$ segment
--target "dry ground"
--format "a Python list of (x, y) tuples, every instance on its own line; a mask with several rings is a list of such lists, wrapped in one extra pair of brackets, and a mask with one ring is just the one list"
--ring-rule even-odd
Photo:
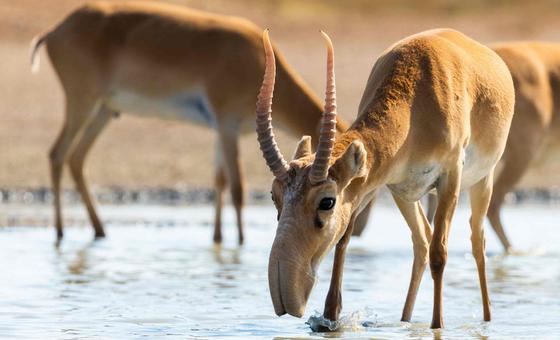
[[(183, 0), (176, 3), (221, 13), (244, 16), (271, 30), (272, 36), (292, 64), (318, 93), (323, 93), (324, 75), (324, 48), (317, 30), (324, 29), (330, 33), (335, 43), (337, 62), (337, 74), (340, 114), (349, 121), (354, 116), (369, 72), (378, 54), (385, 48), (400, 38), (429, 28), (450, 27), (463, 31), (481, 42), (522, 39), (560, 40), (560, 9), (554, 2), (538, 1), (525, 4), (521, 1), (498, 2), (487, 8), (486, 2), (436, 1), (304, 1), (287, 0), (283, 1)], [(84, 1), (74, 0), (0, 0), (0, 188), (49, 186), (47, 153), (61, 126), (63, 114), (62, 91), (43, 51), (40, 74), (32, 75), (29, 69), (28, 46), (33, 36), (51, 27)], [(177, 122), (137, 118), (124, 114), (110, 125), (93, 149), (87, 165), (88, 179), (94, 186), (155, 187), (206, 187), (212, 184), (214, 137), (212, 131)], [(270, 177), (261, 160), (254, 136), (250, 135), (242, 139), (243, 160), (250, 186), (255, 189), (268, 187)], [(533, 179), (547, 179), (543, 184), (560, 183), (558, 176), (547, 170), (540, 170)], [(289, 155), (296, 140), (280, 133), (280, 145)]]

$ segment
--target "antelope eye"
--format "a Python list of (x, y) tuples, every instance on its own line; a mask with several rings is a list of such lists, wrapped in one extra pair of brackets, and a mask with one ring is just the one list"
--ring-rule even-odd
[(324, 198), (320, 201), (318, 209), (321, 210), (325, 211), (330, 210), (333, 208), (336, 202), (336, 200), (335, 198), (327, 197), (328, 198)]

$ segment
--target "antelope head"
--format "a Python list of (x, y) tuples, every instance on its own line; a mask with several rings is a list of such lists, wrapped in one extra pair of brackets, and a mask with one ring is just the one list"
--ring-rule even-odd
[(354, 178), (363, 178), (366, 174), (366, 151), (360, 140), (349, 143), (335, 158), (332, 154), (335, 143), (336, 123), (336, 101), (334, 67), (334, 54), (331, 40), (325, 33), (321, 32), (327, 44), (327, 78), (325, 108), (322, 119), (319, 139), (316, 153), (312, 152), (310, 136), (304, 136), (297, 145), (292, 162), (286, 162), (276, 144), (271, 122), (271, 112), (275, 75), (275, 56), (266, 30), (263, 37), (265, 52), (265, 73), (257, 104), (257, 133), (260, 147), (267, 164), (274, 176), (272, 187), (272, 197), (278, 212), (278, 225), (269, 260), (268, 275), (270, 292), (276, 314), (280, 316), (287, 313), (297, 317), (303, 316), (308, 298), (316, 280), (316, 270), (321, 260), (328, 252), (343, 236), (356, 206), (355, 185), (351, 185)]

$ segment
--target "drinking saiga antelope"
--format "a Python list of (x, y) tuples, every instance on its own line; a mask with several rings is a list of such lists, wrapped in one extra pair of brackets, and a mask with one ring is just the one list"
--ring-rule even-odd
[[(243, 242), (242, 210), (245, 184), (239, 156), (238, 140), (240, 136), (254, 130), (254, 102), (264, 70), (264, 58), (261, 45), (261, 30), (249, 21), (239, 18), (222, 16), (160, 3), (129, 2), (115, 3), (99, 1), (88, 4), (76, 10), (52, 30), (37, 39), (32, 46), (32, 63), (40, 46), (45, 43), (51, 61), (65, 93), (66, 111), (63, 127), (50, 153), (50, 157), (57, 235), (59, 239), (63, 236), (60, 188), (64, 162), (68, 163), (75, 183), (89, 214), (97, 238), (105, 235), (103, 224), (98, 216), (83, 174), (84, 161), (94, 142), (113, 117), (123, 111), (135, 114), (191, 122), (214, 129), (217, 133), (216, 167), (215, 171), (216, 207), (214, 241), (221, 242), (221, 214), (224, 190), (228, 181), (237, 217), (239, 243)], [(277, 119), (280, 125), (295, 135), (318, 134), (322, 108), (321, 102), (280, 55), (278, 64)], [(338, 122), (337, 131), (345, 130), (346, 124)]]
[[(325, 303), (324, 318), (337, 320), (342, 307), (341, 286), (345, 254), (356, 217), (379, 187), (386, 184), (412, 232), (414, 259), (410, 284), (401, 320), (410, 320), (417, 292), (428, 258), (434, 285), (432, 328), (443, 327), (442, 302), (443, 274), (447, 259), (447, 240), (460, 189), (469, 189), (471, 206), (472, 251), (476, 261), (482, 296), (484, 320), (491, 320), (490, 304), (486, 279), (483, 222), (491, 197), (493, 171), (504, 150), (514, 109), (514, 91), (512, 79), (505, 64), (496, 53), (455, 30), (439, 29), (414, 35), (398, 42), (383, 53), (373, 67), (358, 110), (358, 117), (348, 130), (335, 138), (336, 108), (333, 47), (328, 37), (326, 104), (316, 153), (312, 153), (310, 137), (303, 137), (296, 148), (294, 159), (287, 163), (275, 144), (270, 120), (275, 76), (274, 53), (266, 32), (263, 37), (266, 54), (266, 70), (257, 103), (257, 130), (263, 155), (275, 178), (272, 185), (273, 199), (278, 211), (278, 227), (270, 255), (268, 272), (270, 292), (276, 314), (302, 316), (315, 279), (318, 265), (331, 248), (336, 245), (330, 288)], [(418, 200), (432, 188), (437, 189), (438, 201), (433, 234)]]

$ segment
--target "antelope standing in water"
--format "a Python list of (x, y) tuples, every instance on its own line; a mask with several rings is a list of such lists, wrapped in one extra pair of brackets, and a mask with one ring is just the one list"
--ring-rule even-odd
[(535, 162), (542, 164), (560, 156), (560, 44), (536, 42), (516, 42), (491, 45), (491, 47), (504, 61), (508, 67), (513, 78), (516, 98), (515, 107), (515, 112), (505, 150), (502, 159), (503, 166), (497, 175), (488, 213), (488, 217), (506, 252), (512, 248), (504, 230), (500, 215), (500, 211), (507, 193), (513, 190), (522, 177)]
[[(487, 215), (491, 225), (496, 233), (506, 252), (511, 251), (512, 246), (505, 232), (501, 218), (501, 210), (506, 194), (512, 191), (534, 163), (544, 164), (559, 158), (560, 149), (560, 44), (537, 42), (511, 42), (495, 44), (490, 46), (504, 61), (508, 67), (513, 78), (516, 98), (513, 118), (505, 150), (502, 157), (500, 165), (501, 169), (497, 172), (490, 204)], [(432, 220), (437, 202), (434, 195), (430, 195), (429, 201), (428, 220)], [(360, 229), (365, 228), (365, 223), (360, 225)], [(361, 231), (355, 230), (355, 234), (359, 235)]]
[[(294, 159), (288, 164), (276, 146), (270, 121), (275, 74), (273, 50), (266, 32), (263, 39), (266, 52), (266, 71), (257, 104), (257, 130), (263, 155), (274, 176), (272, 195), (278, 211), (278, 228), (270, 255), (268, 272), (270, 292), (276, 314), (302, 316), (316, 277), (316, 270), (323, 257), (336, 245), (330, 288), (325, 302), (324, 317), (337, 321), (342, 307), (341, 289), (344, 257), (356, 217), (379, 187), (386, 184), (411, 230), (414, 249), (412, 275), (401, 320), (410, 320), (418, 288), (428, 259), (434, 284), (432, 328), (443, 327), (442, 308), (443, 273), (447, 260), (448, 233), (460, 190), (469, 188), (471, 205), (472, 251), (477, 264), (485, 321), (491, 320), (490, 304), (486, 279), (483, 221), (490, 203), (493, 171), (504, 150), (514, 109), (514, 91), (512, 79), (505, 64), (495, 52), (454, 30), (440, 29), (417, 34), (400, 41), (384, 52), (374, 65), (360, 104), (358, 117), (348, 130), (335, 138), (336, 110), (333, 48), (328, 36), (326, 104), (316, 153), (312, 153), (310, 137), (303, 137), (296, 148)], [(419, 202), (420, 198), (433, 188), (437, 189), (438, 201), (433, 235)]]
[[(215, 176), (216, 206), (214, 241), (221, 242), (221, 214), (224, 190), (228, 181), (237, 217), (239, 243), (243, 242), (242, 211), (245, 184), (239, 157), (238, 140), (240, 135), (253, 131), (254, 98), (257, 93), (264, 68), (264, 60), (261, 44), (261, 30), (249, 21), (239, 18), (222, 16), (165, 4), (136, 2), (113, 3), (100, 1), (86, 5), (75, 11), (54, 29), (37, 39), (32, 46), (32, 63), (39, 46), (46, 44), (50, 59), (63, 87), (66, 100), (66, 112), (64, 126), (50, 152), (50, 157), (57, 235), (59, 239), (63, 236), (60, 190), (63, 165), (67, 161), (76, 185), (87, 208), (97, 238), (103, 237), (105, 232), (96, 210), (83, 174), (84, 161), (95, 140), (115, 115), (123, 111), (141, 115), (191, 122), (214, 129), (218, 138)], [(280, 55), (278, 66), (278, 80), (277, 103), (279, 124), (295, 135), (309, 134), (317, 135), (322, 111), (321, 102)], [(337, 131), (345, 130), (346, 124), (338, 122)]]

